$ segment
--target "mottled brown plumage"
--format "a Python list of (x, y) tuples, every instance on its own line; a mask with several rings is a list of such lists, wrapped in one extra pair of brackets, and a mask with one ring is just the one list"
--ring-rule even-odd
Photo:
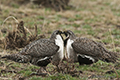
[(20, 52), (19, 54), (28, 55), (32, 56), (33, 57), (38, 57), (39, 58), (40, 57), (51, 56), (55, 54), (57, 52), (59, 48), (60, 47), (56, 45), (55, 42), (55, 41), (47, 39), (41, 39), (36, 41), (35, 41), (28, 45), (21, 51)]
[(108, 51), (103, 45), (90, 39), (86, 38), (78, 38), (76, 39), (75, 39), (73, 44), (72, 45), (73, 48), (75, 52), (81, 54), (90, 56), (97, 60), (101, 60), (109, 62), (116, 62), (117, 53)]
[[(64, 32), (67, 37), (65, 41), (66, 42), (66, 46), (67, 46), (66, 51), (68, 51), (68, 52), (66, 53), (68, 57), (67, 58), (69, 59), (72, 59), (75, 62), (75, 61), (78, 61), (80, 64), (84, 64), (84, 63), (89, 64), (93, 63), (93, 61), (95, 62), (99, 60), (106, 61), (106, 62), (116, 62), (117, 59), (117, 53), (116, 52), (112, 52), (107, 50), (101, 43), (99, 43), (87, 38), (80, 38), (75, 36), (75, 34), (72, 31), (69, 30)], [(89, 58), (89, 59), (87, 60), (87, 59), (85, 59), (85, 58)], [(87, 63), (90, 62), (88, 60), (91, 60), (90, 63)], [(90, 56), (92, 59), (90, 59)], [(81, 61), (81, 60), (84, 60), (84, 61)], [(86, 63), (85, 60), (87, 61)], [(69, 45), (69, 43), (71, 44)], [(69, 51), (71, 51), (70, 53)], [(94, 60), (92, 60), (93, 58)], [(71, 46), (69, 47), (69, 46)], [(82, 59), (82, 58), (84, 58)], [(71, 42), (71, 43), (70, 42)], [(69, 46), (68, 45), (69, 45)], [(84, 62), (84, 63), (83, 62)]]
[[(42, 66), (42, 67), (45, 66), (50, 63), (52, 58), (54, 58), (53, 56), (58, 54), (59, 55), (58, 49), (59, 51), (60, 47), (61, 46), (56, 45), (56, 41), (55, 43), (56, 37), (57, 35), (61, 35), (62, 32), (58, 30), (54, 31), (50, 38), (51, 39), (41, 39), (34, 41), (21, 50), (20, 52), (16, 54), (12, 54), (4, 56), (1, 58), (5, 58), (18, 62), (25, 63), (29, 62), (35, 65)], [(59, 57), (58, 58), (59, 60)]]

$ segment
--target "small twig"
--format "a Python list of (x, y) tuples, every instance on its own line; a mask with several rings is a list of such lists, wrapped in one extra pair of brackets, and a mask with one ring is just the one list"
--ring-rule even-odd
[(0, 12), (2, 9), (1, 5), (2, 3), (0, 0)]
[(32, 35), (32, 34), (29, 30), (29, 29), (24, 26), (24, 29), (28, 32), (29, 32), (30, 35)]
[[(4, 23), (10, 18), (12, 18), (18, 23), (20, 22), (13, 16), (9, 16), (5, 19), (4, 20), (1, 26), (3, 27)], [(0, 30), (1, 35), (3, 35), (3, 34)]]
[[(17, 33), (16, 33), (14, 38), (14, 42), (15, 41), (17, 37)], [(19, 33), (20, 33), (20, 32), (19, 31)]]
[(119, 78), (118, 74), (115, 68), (113, 67), (115, 66), (112, 66), (114, 71), (115, 71), (115, 72), (117, 76), (117, 78)]
[(37, 25), (35, 25), (35, 37), (37, 37), (37, 32), (38, 34), (37, 29)]
[(114, 50), (116, 52), (115, 44), (114, 41), (111, 31), (111, 29), (109, 29), (109, 32), (111, 37)]
[(0, 29), (0, 36), (1, 38), (3, 34)]
[(18, 24), (20, 22), (13, 16), (9, 16), (3, 21), (2, 26), (2, 28), (4, 24), (9, 18), (13, 18)]
[(0, 77), (0, 79), (6, 80), (11, 79), (12, 80), (12, 78), (2, 77)]
[(44, 20), (41, 30), (43, 30), (44, 32), (45, 24), (45, 17)]
[(7, 46), (7, 45), (6, 41), (7, 43), (6, 39), (7, 41), (7, 38), (3, 40), (5, 50)]
[[(4, 24), (9, 18), (13, 18), (19, 25), (19, 21), (13, 16), (9, 16), (3, 21), (2, 26), (2, 28)], [(25, 26), (24, 27), (26, 30), (27, 31), (31, 34), (30, 35), (32, 34)]]
[(9, 67), (12, 63), (13, 64), (12, 62), (10, 63), (5, 67)]

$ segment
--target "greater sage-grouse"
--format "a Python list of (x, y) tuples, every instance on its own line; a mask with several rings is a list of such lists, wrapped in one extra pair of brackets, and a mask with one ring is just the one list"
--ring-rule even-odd
[(108, 62), (116, 62), (117, 58), (117, 53), (109, 51), (101, 44), (90, 39), (86, 38), (82, 38), (76, 37), (74, 33), (72, 31), (68, 30), (66, 31), (64, 31), (65, 36), (66, 34), (66, 40), (65, 38), (64, 43), (66, 47), (66, 49), (65, 58), (70, 62), (79, 62), (80, 66), (82, 64), (91, 64), (98, 61), (99, 60), (100, 60)]
[(62, 31), (59, 30), (55, 30), (57, 31), (54, 31), (49, 39), (40, 39), (33, 42), (28, 45), (19, 52), (20, 53), (14, 54), (6, 55), (1, 58), (6, 58), (17, 62), (24, 63), (25, 63), (29, 62), (35, 65), (43, 67), (45, 69), (46, 66), (52, 61), (53, 64), (57, 66), (58, 65), (61, 60), (62, 62), (62, 60), (64, 56), (63, 52), (64, 48), (64, 43), (63, 39), (61, 35)]

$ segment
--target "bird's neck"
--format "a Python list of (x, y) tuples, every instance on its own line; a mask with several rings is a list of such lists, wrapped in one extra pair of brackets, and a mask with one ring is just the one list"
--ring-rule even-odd
[(55, 36), (51, 36), (50, 39), (51, 40), (55, 40), (57, 38)]
[(62, 37), (60, 36), (62, 35), (57, 35), (55, 40), (55, 44), (60, 47), (59, 48), (59, 49), (56, 56), (59, 55), (59, 57), (57, 57), (61, 60), (60, 61), (64, 58), (64, 52), (63, 54), (64, 48), (64, 42)]
[(74, 35), (70, 35), (69, 38), (71, 40), (73, 40), (77, 37)]
[(64, 44), (63, 40), (61, 36), (62, 35), (57, 35), (55, 39), (55, 41), (56, 45), (60, 45), (59, 46)]

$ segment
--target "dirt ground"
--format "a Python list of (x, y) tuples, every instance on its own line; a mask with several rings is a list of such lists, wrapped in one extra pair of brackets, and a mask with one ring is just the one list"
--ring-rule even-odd
[[(31, 3), (25, 3), (21, 4), (16, 2), (12, 0), (1, 0), (0, 3), (0, 30), (4, 29), (3, 28), (7, 29), (11, 31), (15, 29), (18, 23), (18, 22), (23, 21), (26, 28), (29, 29), (30, 33), (34, 33), (34, 25), (37, 25), (38, 29), (38, 33), (37, 34), (45, 35), (45, 38), (49, 38), (51, 34), (54, 30), (59, 29), (63, 31), (66, 30), (71, 30), (79, 37), (84, 37), (100, 42), (110, 51), (120, 52), (120, 1), (118, 0), (71, 0), (68, 5), (72, 5), (72, 7), (67, 9), (68, 10), (63, 10), (59, 11), (59, 12), (49, 8), (45, 8), (35, 4)], [(89, 79), (90, 80), (115, 80), (120, 79), (120, 61), (117, 62), (119, 63), (108, 63), (100, 61), (91, 65), (80, 65), (79, 67), (78, 63), (75, 63), (75, 69), (79, 71), (79, 75), (78, 76), (74, 76), (69, 74), (65, 74), (56, 72), (48, 75), (45, 77), (39, 76), (33, 75), (35, 76), (30, 76), (31, 72), (35, 72), (40, 68), (29, 63), (26, 64), (18, 63), (4, 59), (0, 59), (0, 72), (1, 70), (0, 76), (0, 80), (44, 80), (42, 79), (49, 80), (74, 80), (78, 79), (83, 80)], [(0, 55), (12, 54), (16, 53), (22, 49), (23, 48), (14, 49), (10, 49), (4, 50), (4, 45), (0, 42)], [(51, 64), (50, 63), (47, 67), (47, 71), (51, 71), (55, 67)], [(1, 40), (5, 38), (6, 35), (7, 37), (7, 33), (4, 33), (0, 32), (0, 39)]]

